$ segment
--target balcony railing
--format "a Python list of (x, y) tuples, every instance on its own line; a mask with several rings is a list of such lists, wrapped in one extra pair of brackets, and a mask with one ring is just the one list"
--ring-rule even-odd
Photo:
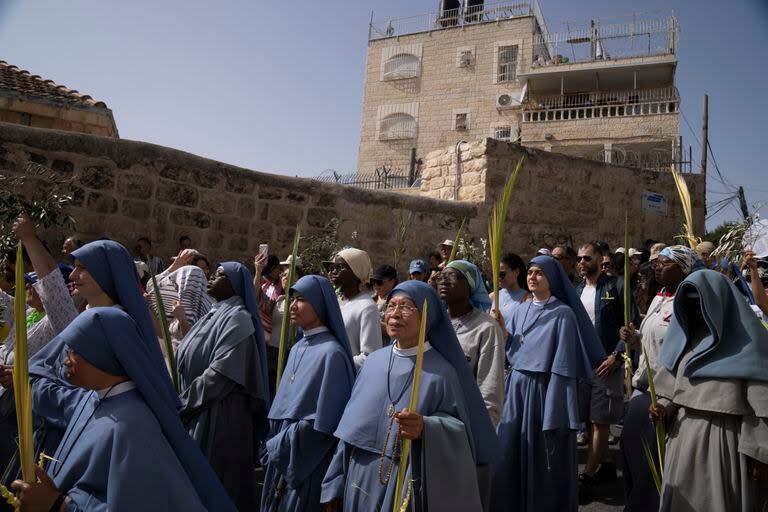
[(450, 9), (439, 12), (432, 12), (409, 17), (392, 18), (383, 23), (377, 23), (371, 22), (369, 28), (369, 40), (375, 40), (460, 26), (464, 26), (526, 16), (535, 16), (542, 31), (546, 32), (544, 21), (537, 0), (528, 0), (530, 1), (485, 3), (481, 5), (467, 5), (463, 8)]
[(676, 18), (672, 14), (651, 19), (650, 15), (639, 15), (611, 20), (591, 20), (588, 25), (575, 25), (564, 22), (562, 31), (534, 35), (533, 68), (591, 61), (601, 61), (621, 58), (666, 55), (675, 55), (679, 28)]
[(523, 122), (541, 122), (599, 118), (665, 114), (678, 112), (680, 98), (675, 86), (663, 88), (614, 91), (597, 91), (593, 92), (530, 98), (524, 106), (523, 115)]
[(386, 168), (367, 173), (358, 173), (342, 174), (335, 171), (329, 171), (325, 174), (312, 179), (321, 182), (352, 186), (365, 189), (405, 189), (410, 188), (418, 184), (419, 177), (418, 173), (410, 174), (406, 171)]

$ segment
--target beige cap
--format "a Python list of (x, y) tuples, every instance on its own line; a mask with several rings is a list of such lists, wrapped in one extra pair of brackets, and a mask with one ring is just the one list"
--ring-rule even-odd
[(666, 244), (662, 243), (656, 243), (651, 247), (649, 261), (652, 261), (658, 258), (660, 252), (665, 248), (666, 248)]

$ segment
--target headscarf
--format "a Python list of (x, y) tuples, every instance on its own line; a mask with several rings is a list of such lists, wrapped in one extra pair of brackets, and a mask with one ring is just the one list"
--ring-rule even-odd
[(703, 316), (710, 331), (693, 350), (695, 354), (688, 360), (684, 373), (691, 378), (729, 378), (768, 381), (768, 333), (734, 284), (725, 276), (713, 270), (701, 270), (691, 274), (679, 285), (674, 302), (673, 318), (666, 333), (659, 357), (660, 364), (674, 373), (688, 345), (689, 335), (688, 313), (683, 306), (688, 291), (698, 293)]
[(693, 271), (697, 261), (698, 260), (696, 252), (692, 249), (683, 245), (676, 245), (666, 247), (659, 252), (659, 256), (665, 257), (671, 260), (678, 265), (685, 275), (689, 274)]
[(71, 253), (73, 258), (80, 261), (99, 286), (114, 302), (122, 307), (134, 321), (151, 356), (151, 361), (159, 375), (164, 377), (165, 384), (164, 393), (180, 407), (180, 401), (171, 381), (149, 313), (147, 305), (143, 298), (134, 263), (128, 251), (119, 243), (109, 240), (102, 240), (89, 243)]
[(331, 283), (327, 278), (315, 275), (308, 275), (301, 278), (290, 288), (290, 292), (296, 292), (306, 299), (312, 306), (319, 319), (329, 330), (339, 342), (348, 356), (350, 363), (354, 364), (353, 357), (347, 335), (336, 294)]
[(428, 304), (426, 336), (432, 347), (440, 353), (456, 371), (464, 396), (471, 423), (470, 428), (478, 464), (490, 463), (498, 459), (499, 447), (498, 439), (476, 382), (447, 313), (435, 290), (428, 284), (413, 279), (399, 284), (390, 292), (388, 299), (396, 295), (407, 295), (420, 309), (425, 300)]
[(354, 248), (348, 248), (340, 251), (336, 254), (337, 257), (341, 257), (348, 265), (356, 277), (364, 284), (369, 282), (372, 276), (372, 265), (368, 253), (362, 250)]
[(254, 335), (259, 357), (264, 388), (266, 394), (267, 408), (269, 407), (269, 381), (267, 364), (265, 338), (260, 318), (258, 304), (253, 287), (253, 277), (250, 271), (243, 264), (236, 262), (222, 262), (220, 264), (231, 284), (236, 294), (242, 298), (246, 308), (251, 315), (255, 330)]
[(548, 256), (537, 256), (530, 261), (529, 266), (536, 266), (542, 269), (548, 281), (551, 294), (571, 308), (575, 314), (578, 331), (578, 337), (584, 353), (593, 369), (598, 367), (606, 358), (605, 352), (596, 330), (586, 311), (580, 298), (558, 261)]
[(473, 307), (487, 312), (491, 306), (491, 301), (479, 268), (471, 262), (464, 260), (454, 260), (446, 265), (446, 268), (452, 268), (462, 273), (469, 284), (470, 292), (470, 302)]
[(69, 347), (95, 367), (113, 376), (126, 376), (135, 384), (144, 401), (155, 416), (165, 437), (191, 481), (204, 505), (210, 510), (236, 510), (218, 478), (198, 447), (185, 430), (178, 415), (175, 402), (162, 393), (167, 375), (159, 373), (153, 369), (154, 354), (143, 343), (137, 343), (137, 338), (143, 337), (137, 325), (127, 313), (116, 307), (92, 307), (80, 315), (51, 342), (60, 343)]
[[(207, 292), (207, 280), (203, 271), (195, 265), (186, 265), (171, 273), (166, 277), (175, 287), (178, 293), (178, 299), (185, 311), (188, 320), (192, 325), (200, 318), (209, 312), (214, 302), (214, 301)], [(166, 308), (172, 308), (172, 304), (164, 304)]]

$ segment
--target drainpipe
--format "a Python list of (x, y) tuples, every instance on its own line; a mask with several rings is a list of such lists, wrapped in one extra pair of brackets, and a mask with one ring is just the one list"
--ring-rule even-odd
[(454, 200), (458, 200), (458, 196), (459, 188), (461, 185), (461, 144), (468, 142), (461, 140), (456, 145), (456, 157), (455, 178), (453, 198)]

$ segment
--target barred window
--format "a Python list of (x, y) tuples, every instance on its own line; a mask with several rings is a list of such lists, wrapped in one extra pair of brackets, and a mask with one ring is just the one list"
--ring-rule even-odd
[(393, 56), (385, 62), (384, 67), (383, 80), (395, 80), (407, 78), (419, 77), (420, 65), (419, 59), (416, 55), (402, 53)]
[(497, 76), (498, 82), (502, 82), (513, 81), (517, 79), (518, 45), (512, 46), (503, 46), (498, 48), (498, 65)]
[(494, 128), (494, 133), (493, 138), (502, 141), (507, 141), (507, 142), (511, 141), (512, 131), (511, 126), (502, 126)]
[(388, 140), (411, 139), (416, 138), (417, 126), (415, 118), (409, 114), (401, 113), (397, 113), (388, 116), (381, 120), (379, 135), (379, 140)]

